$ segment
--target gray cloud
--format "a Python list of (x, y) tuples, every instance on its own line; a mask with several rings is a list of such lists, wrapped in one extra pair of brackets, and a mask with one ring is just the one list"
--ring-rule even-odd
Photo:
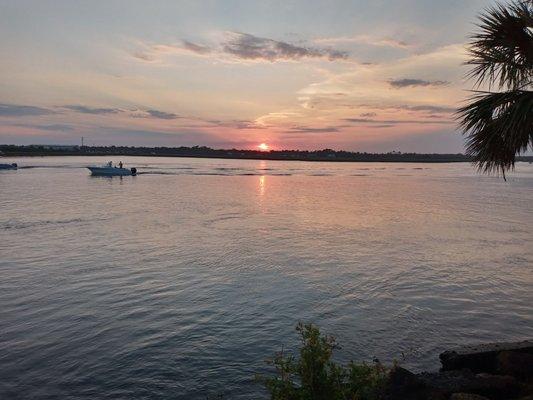
[(345, 121), (357, 124), (361, 123), (370, 124), (379, 124), (383, 125), (396, 124), (451, 124), (455, 121), (443, 120), (435, 120), (431, 121), (423, 120), (376, 120), (369, 118), (347, 118), (343, 120)]
[[(456, 108), (448, 106), (442, 106), (426, 104), (418, 105), (410, 105), (404, 104), (392, 105), (382, 106), (384, 105), (366, 104), (338, 104), (339, 107), (343, 107), (355, 109), (360, 108), (368, 108), (378, 110), (410, 111), (421, 112), (427, 112), (433, 114), (447, 114), (455, 112)], [(362, 117), (372, 117), (376, 115), (368, 115), (371, 114), (376, 114), (372, 112), (364, 113), (359, 115)]]
[(134, 57), (138, 59), (143, 61), (150, 62), (155, 61), (155, 57), (152, 56), (152, 55), (139, 51), (132, 54), (133, 56)]
[(202, 54), (202, 55), (207, 54), (211, 52), (210, 48), (206, 46), (196, 44), (186, 40), (182, 40), (183, 46), (183, 48), (193, 52), (195, 53)]
[(314, 39), (316, 43), (355, 43), (374, 46), (380, 46), (396, 48), (405, 49), (411, 47), (408, 43), (404, 41), (398, 40), (388, 37), (376, 37), (368, 35), (359, 35), (355, 36), (348, 36), (334, 37)]
[(165, 55), (180, 54), (186, 51), (202, 56), (211, 54), (218, 58), (229, 55), (244, 60), (257, 60), (273, 62), (283, 60), (297, 60), (305, 58), (327, 59), (331, 61), (348, 58), (348, 52), (338, 50), (331, 48), (325, 48), (301, 46), (281, 41), (259, 37), (250, 34), (238, 32), (227, 32), (226, 39), (214, 47), (195, 43), (184, 39), (178, 44), (157, 44), (153, 45), (145, 44), (141, 50), (132, 53), (133, 57), (146, 62), (153, 62), (158, 60), (158, 58)]
[(376, 123), (378, 122), (383, 123), (387, 121), (376, 121), (369, 118), (348, 118), (343, 120), (353, 123)]
[(209, 125), (205, 127), (214, 127), (212, 126), (230, 128), (241, 130), (246, 130), (251, 129), (249, 130), (267, 129), (267, 126), (262, 125), (258, 125), (256, 122), (248, 120), (233, 120), (225, 121), (209, 119), (200, 119)]
[(41, 130), (54, 131), (61, 131), (65, 132), (72, 131), (75, 129), (71, 126), (66, 124), (52, 124), (50, 125), (33, 125), (33, 127)]
[(237, 129), (245, 129), (243, 130), (250, 129), (266, 129), (266, 127), (265, 126), (257, 125), (254, 121), (250, 121), (243, 120), (239, 121), (234, 121), (229, 123), (229, 125)]
[(162, 111), (151, 109), (147, 110), (146, 109), (147, 117), (150, 118), (160, 119), (164, 119), (168, 120), (181, 118), (179, 115)]
[(336, 127), (329, 127), (317, 128), (298, 126), (299, 127), (295, 127), (288, 129), (290, 130), (285, 131), (285, 133), (330, 133), (339, 132), (339, 129)]
[(322, 58), (329, 59), (330, 61), (349, 58), (346, 52), (330, 49), (326, 49), (298, 46), (285, 42), (259, 37), (249, 34), (237, 32), (232, 32), (230, 39), (223, 44), (223, 51), (244, 60), (264, 60), (273, 62), (280, 60), (296, 60), (304, 58)]
[(55, 112), (46, 108), (39, 107), (33, 106), (20, 105), (10, 104), (0, 104), (0, 116), (14, 117), (25, 116), (38, 116), (43, 115), (54, 114)]
[(374, 129), (381, 128), (386, 128), (393, 127), (396, 125), (392, 124), (377, 124), (373, 125), (367, 125), (366, 128), (370, 128)]
[(449, 114), (455, 112), (456, 108), (450, 106), (446, 106), (427, 104), (410, 105), (408, 104), (386, 105), (365, 103), (351, 103), (347, 102), (346, 96), (340, 96), (333, 94), (324, 94), (314, 96), (310, 99), (305, 100), (305, 106), (310, 109), (337, 109), (341, 108), (354, 109), (363, 109), (360, 111), (364, 111), (360, 116), (364, 118), (367, 117), (374, 117), (376, 112), (370, 111), (366, 111), (366, 109), (375, 110), (385, 110), (423, 112), (434, 114)]
[[(68, 105), (62, 107), (73, 111), (86, 114), (97, 115), (115, 114), (122, 113), (130, 113), (130, 111), (125, 110), (118, 108), (97, 108), (85, 106), (77, 105)], [(143, 110), (144, 111), (139, 110), (140, 113), (134, 113), (130, 115), (136, 118), (146, 118), (163, 119), (168, 120), (182, 118), (182, 117), (176, 114), (153, 109)]]
[(404, 106), (404, 109), (412, 111), (426, 111), (432, 113), (451, 113), (456, 111), (456, 109), (452, 107), (441, 106), (425, 105), (421, 105), (417, 106)]
[(86, 106), (78, 105), (67, 105), (62, 107), (70, 110), (81, 113), (88, 114), (115, 114), (121, 112), (122, 110), (114, 108), (95, 108)]
[(405, 78), (403, 79), (390, 80), (389, 83), (392, 87), (396, 88), (415, 87), (439, 86), (445, 86), (450, 84), (450, 82), (441, 80), (433, 81), (411, 78)]
[(57, 131), (66, 132), (73, 131), (74, 129), (71, 125), (63, 124), (31, 124), (22, 123), (18, 124), (13, 124), (12, 126), (29, 128), (48, 131)]

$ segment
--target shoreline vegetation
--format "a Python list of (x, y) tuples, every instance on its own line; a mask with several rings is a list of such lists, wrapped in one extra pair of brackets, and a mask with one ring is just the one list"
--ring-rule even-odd
[[(41, 145), (0, 145), (0, 155), (13, 157), (22, 156), (127, 156), (162, 157), (207, 158), (295, 161), (363, 162), (402, 162), (439, 163), (472, 162), (473, 158), (463, 154), (448, 154), (434, 153), (430, 154), (418, 153), (404, 153), (395, 151), (387, 153), (377, 153), (338, 151), (327, 149), (311, 151), (299, 150), (276, 150), (266, 151), (239, 149), (215, 149), (203, 146), (183, 147), (145, 147), (111, 146)], [(533, 156), (519, 156), (516, 161), (533, 162)]]
[(497, 343), (462, 347), (440, 353), (441, 369), (437, 372), (422, 372), (416, 374), (400, 366), (398, 362), (393, 362), (391, 366), (386, 366), (376, 359), (371, 363), (356, 363), (352, 361), (345, 365), (338, 364), (333, 359), (333, 353), (340, 348), (334, 337), (321, 333), (318, 327), (312, 324), (297, 323), (296, 330), (301, 339), (299, 352), (282, 351), (266, 362), (274, 367), (273, 375), (256, 377), (267, 389), (272, 400), (467, 400), (507, 400), (512, 399), (529, 400), (533, 399), (533, 342)]

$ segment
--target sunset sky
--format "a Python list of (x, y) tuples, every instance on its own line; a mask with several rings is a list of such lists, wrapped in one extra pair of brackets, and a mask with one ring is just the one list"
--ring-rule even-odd
[(327, 148), (367, 151), (463, 152), (462, 139), (453, 120), (452, 110), (467, 97), (471, 83), (464, 79), (465, 43), (473, 30), (477, 15), (492, 2), (485, 0), (448, 0), (250, 1), (124, 1), (50, 1), (0, 0), (0, 143), (27, 144), (78, 144), (82, 135), (88, 145), (139, 145), (156, 146), (205, 145), (213, 147), (255, 148), (265, 142), (272, 148), (311, 149)]

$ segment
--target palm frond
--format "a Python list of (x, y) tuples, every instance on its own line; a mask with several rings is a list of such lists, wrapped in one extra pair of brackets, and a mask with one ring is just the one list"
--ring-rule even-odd
[(479, 32), (473, 36), (469, 46), (469, 52), (472, 59), (465, 64), (474, 66), (468, 76), (474, 78), (477, 86), (487, 81), (489, 85), (496, 84), (501, 88), (508, 88), (515, 89), (533, 82), (533, 0), (515, 1), (507, 5), (500, 4), (486, 10), (484, 14), (480, 16)]
[(528, 147), (533, 148), (533, 91), (515, 90), (498, 93), (477, 92), (470, 100), (468, 104), (457, 111), (457, 115), (460, 120), (460, 125), (466, 135), (466, 153), (472, 157), (474, 162), (480, 170), (487, 173), (500, 172), (505, 176), (505, 171), (514, 168), (516, 154), (527, 151)]

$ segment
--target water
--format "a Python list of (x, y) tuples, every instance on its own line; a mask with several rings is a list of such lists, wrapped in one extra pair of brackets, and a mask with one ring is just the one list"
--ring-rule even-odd
[(107, 161), (103, 158), (54, 157), (9, 159), (24, 168), (0, 173), (0, 399), (92, 398), (107, 399), (203, 399), (221, 394), (228, 399), (264, 398), (266, 394), (253, 375), (270, 371), (263, 361), (277, 350), (297, 348), (294, 326), (298, 321), (315, 322), (343, 345), (337, 360), (399, 359), (408, 369), (437, 369), (439, 351), (460, 344), (531, 338), (533, 334), (533, 165), (521, 163), (506, 183), (499, 178), (476, 175), (469, 164), (322, 163), (168, 158), (121, 158), (129, 165), (141, 170), (139, 177), (91, 178), (82, 166)]

